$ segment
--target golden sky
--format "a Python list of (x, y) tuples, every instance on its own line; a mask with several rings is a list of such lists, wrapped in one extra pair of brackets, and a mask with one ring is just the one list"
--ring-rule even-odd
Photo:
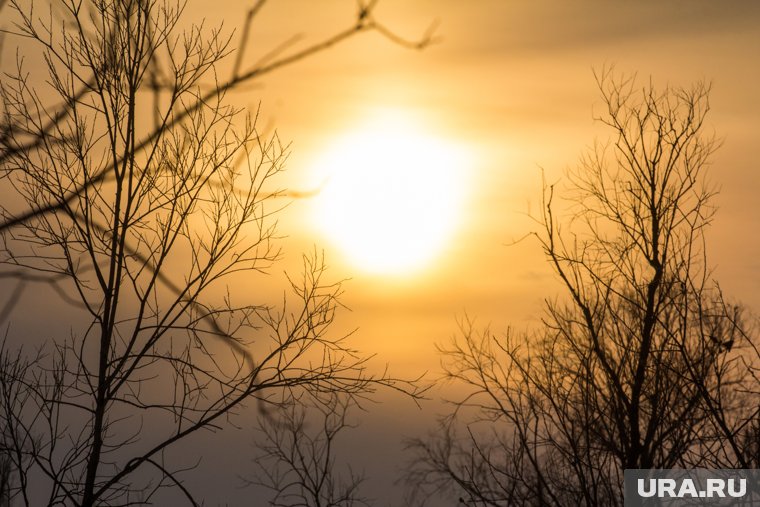
[[(417, 132), (461, 148), (467, 154), (459, 168), (466, 173), (464, 203), (459, 221), (438, 254), (421, 269), (403, 275), (375, 274), (346, 262), (345, 252), (313, 224), (314, 206), (308, 199), (294, 203), (280, 219), (287, 257), (296, 261), (298, 251), (324, 247), (334, 277), (349, 278), (344, 302), (353, 310), (346, 318), (361, 330), (356, 338), (393, 364), (419, 364), (426, 370), (437, 365), (432, 345), (455, 331), (455, 317), (466, 312), (499, 328), (538, 319), (543, 298), (557, 295), (536, 242), (509, 243), (533, 230), (526, 214), (538, 208), (542, 167), (550, 180), (557, 180), (596, 139), (604, 140), (609, 133), (593, 121), (593, 109), (601, 105), (592, 70), (608, 65), (659, 85), (688, 85), (701, 78), (713, 83), (709, 126), (725, 142), (714, 158), (710, 177), (720, 186), (719, 211), (709, 235), (710, 261), (727, 293), (752, 304), (760, 276), (756, 260), (759, 244), (752, 232), (760, 219), (754, 196), (760, 184), (753, 148), (757, 145), (760, 102), (756, 91), (760, 76), (760, 6), (751, 2), (640, 2), (384, 1), (377, 8), (377, 17), (403, 37), (416, 38), (435, 20), (441, 41), (420, 52), (402, 48), (373, 33), (362, 34), (340, 46), (265, 78), (252, 90), (239, 93), (251, 104), (261, 103), (263, 115), (292, 146), (286, 184), (305, 191), (319, 182), (313, 175), (317, 161), (343, 137), (357, 133), (381, 111), (390, 109), (415, 119)], [(297, 32), (303, 45), (346, 25), (355, 10), (352, 1), (292, 1), (270, 4), (257, 22), (248, 52), (252, 56)], [(226, 27), (240, 9), (238, 2), (221, 2), (213, 13), (203, 9), (190, 11), (212, 24), (215, 16), (224, 16)]]
[[(467, 173), (465, 203), (460, 222), (440, 252), (423, 269), (401, 276), (373, 274), (345, 262), (344, 252), (313, 226), (310, 200), (295, 202), (280, 221), (289, 261), (314, 245), (325, 249), (334, 276), (348, 279), (344, 301), (351, 310), (339, 318), (345, 329), (357, 328), (356, 344), (364, 350), (378, 353), (377, 362), (389, 363), (393, 372), (408, 374), (426, 371), (435, 379), (440, 361), (434, 347), (456, 332), (456, 318), (467, 314), (498, 332), (510, 325), (523, 327), (539, 321), (543, 300), (559, 295), (536, 242), (528, 240), (509, 247), (510, 243), (534, 229), (526, 214), (539, 208), (542, 168), (553, 182), (597, 139), (606, 140), (608, 133), (592, 120), (594, 108), (601, 106), (592, 71), (612, 64), (621, 73), (637, 73), (642, 82), (652, 79), (656, 85), (689, 85), (700, 78), (713, 84), (708, 125), (725, 143), (714, 156), (710, 176), (721, 191), (715, 202), (720, 208), (708, 236), (709, 261), (727, 295), (760, 309), (760, 243), (755, 232), (760, 222), (760, 208), (757, 204), (760, 178), (756, 148), (760, 143), (760, 60), (760, 4), (751, 2), (673, 1), (662, 2), (441, 0), (413, 1), (383, 0), (376, 15), (398, 33), (413, 39), (436, 19), (442, 41), (420, 52), (401, 48), (370, 32), (267, 79), (247, 96), (251, 103), (261, 102), (264, 114), (292, 146), (288, 180), (296, 188), (313, 182), (314, 165), (338, 138), (362, 129), (378, 110), (402, 111), (428, 126), (422, 132), (463, 148), (469, 155), (462, 168)], [(358, 438), (379, 459), (362, 463), (372, 480), (370, 494), (382, 497), (392, 488), (392, 476), (403, 457), (399, 437), (425, 431), (439, 405), (432, 403), (422, 412), (395, 398), (365, 414)], [(353, 13), (353, 3), (292, 1), (276, 5), (262, 21), (261, 39), (281, 40), (293, 32), (304, 32), (304, 44), (339, 26)], [(447, 386), (433, 392), (434, 397), (445, 396)]]
[[(719, 210), (708, 236), (709, 261), (727, 295), (760, 309), (760, 241), (755, 233), (760, 222), (760, 208), (757, 204), (760, 176), (756, 148), (760, 143), (760, 60), (760, 3), (741, 1), (610, 1), (382, 0), (376, 16), (399, 34), (414, 39), (436, 20), (441, 41), (421, 51), (404, 49), (373, 33), (361, 35), (336, 48), (272, 75), (239, 96), (253, 106), (261, 102), (263, 116), (292, 147), (286, 179), (288, 186), (307, 191), (320, 181), (313, 174), (318, 161), (341, 139), (364, 129), (381, 109), (395, 111), (413, 117), (418, 132), (461, 148), (468, 154), (461, 168), (467, 174), (461, 219), (439, 252), (421, 269), (403, 275), (375, 274), (347, 262), (345, 252), (313, 224), (314, 204), (310, 198), (294, 202), (280, 219), (287, 265), (298, 262), (298, 252), (324, 248), (335, 279), (348, 278), (344, 301), (351, 311), (339, 316), (340, 329), (358, 329), (354, 343), (364, 351), (377, 353), (376, 364), (388, 363), (395, 374), (438, 373), (439, 358), (434, 348), (456, 332), (456, 320), (466, 314), (498, 332), (510, 325), (522, 328), (540, 320), (543, 300), (559, 294), (537, 244), (531, 240), (508, 246), (534, 229), (526, 214), (539, 207), (542, 167), (550, 181), (557, 181), (595, 139), (604, 140), (609, 134), (592, 120), (594, 108), (601, 106), (592, 71), (608, 66), (659, 85), (687, 86), (700, 78), (713, 84), (708, 125), (725, 142), (713, 159), (710, 177), (722, 190), (716, 200)], [(400, 398), (391, 398), (362, 416), (362, 428), (349, 439), (359, 466), (371, 477), (368, 494), (395, 502), (393, 478), (402, 461), (401, 436), (418, 434), (430, 427), (439, 405), (433, 402), (421, 412)], [(348, 24), (354, 12), (353, 2), (295, 0), (269, 4), (256, 26), (249, 51), (254, 55), (297, 32), (303, 45)], [(217, 16), (234, 25), (241, 10), (237, 1), (215, 2), (214, 12), (192, 5), (191, 13), (212, 22)], [(446, 396), (446, 386), (433, 391), (432, 397)]]
[[(450, 227), (430, 259), (404, 273), (377, 272), (349, 262), (346, 251), (314, 223), (316, 197), (296, 200), (280, 216), (284, 262), (273, 269), (273, 286), (284, 269), (297, 270), (301, 253), (323, 248), (334, 280), (347, 279), (343, 301), (350, 310), (340, 315), (336, 334), (356, 328), (354, 344), (364, 352), (377, 353), (375, 365), (389, 364), (393, 374), (414, 376), (425, 371), (435, 380), (439, 362), (435, 347), (457, 331), (456, 319), (466, 314), (498, 331), (510, 326), (526, 327), (540, 319), (543, 300), (559, 294), (536, 241), (511, 243), (534, 230), (527, 214), (538, 209), (541, 195), (541, 167), (550, 181), (561, 181), (561, 175), (595, 139), (605, 140), (608, 133), (592, 120), (594, 108), (601, 106), (592, 71), (612, 64), (621, 73), (637, 73), (641, 81), (686, 86), (699, 79), (713, 82), (708, 127), (725, 141), (712, 160), (711, 180), (722, 189), (716, 200), (719, 210), (708, 236), (709, 261), (726, 294), (760, 311), (760, 240), (755, 232), (760, 224), (760, 165), (757, 149), (760, 144), (760, 2), (733, 0), (602, 1), (519, 0), (381, 0), (375, 16), (397, 33), (414, 40), (435, 20), (440, 41), (420, 52), (401, 47), (374, 33), (365, 33), (229, 95), (240, 106), (261, 107), (261, 122), (273, 125), (283, 140), (293, 144), (282, 186), (307, 191), (320, 184), (318, 165), (345, 137), (368, 131), (382, 112), (394, 114), (399, 128), (453, 149), (454, 170), (461, 178), (455, 216), (446, 219)], [(431, 427), (437, 403), (419, 411), (402, 398), (385, 395), (389, 402), (369, 407), (353, 440), (372, 450), (373, 460), (355, 456), (371, 478), (367, 494), (377, 497), (393, 490), (394, 474), (403, 458), (400, 438)], [(296, 47), (304, 46), (350, 24), (356, 3), (349, 0), (285, 0), (268, 3), (254, 24), (245, 58), (255, 59), (294, 34), (303, 34)], [(189, 1), (185, 21), (239, 30), (247, 6), (237, 0)], [(431, 395), (437, 398), (446, 392), (438, 388)], [(435, 187), (422, 187), (420, 196)]]

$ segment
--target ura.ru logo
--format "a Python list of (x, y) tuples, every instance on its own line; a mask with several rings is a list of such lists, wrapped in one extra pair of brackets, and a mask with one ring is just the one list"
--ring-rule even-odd
[(680, 480), (665, 478), (640, 479), (637, 483), (637, 491), (640, 496), (646, 498), (652, 497), (689, 498), (723, 498), (728, 497), (739, 498), (746, 495), (746, 479), (742, 478), (736, 479), (706, 478), (704, 489), (699, 489), (692, 478), (687, 478)]

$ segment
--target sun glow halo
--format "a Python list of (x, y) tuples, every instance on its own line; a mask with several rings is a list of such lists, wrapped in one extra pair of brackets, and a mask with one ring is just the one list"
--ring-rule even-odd
[(463, 194), (463, 152), (455, 144), (430, 135), (404, 117), (386, 116), (363, 125), (337, 140), (315, 166), (325, 185), (316, 200), (315, 217), (321, 230), (339, 247), (353, 264), (365, 271), (383, 274), (399, 274), (417, 270), (433, 259), (441, 250), (459, 223)]

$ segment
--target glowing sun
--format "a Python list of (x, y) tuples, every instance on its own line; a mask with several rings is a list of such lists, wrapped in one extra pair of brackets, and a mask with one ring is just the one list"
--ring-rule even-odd
[(384, 115), (375, 118), (337, 139), (326, 151), (316, 165), (316, 172), (324, 183), (323, 187), (316, 200), (315, 218), (319, 227), (354, 265), (366, 271), (385, 274), (405, 273), (422, 268), (441, 251), (459, 223), (463, 193), (463, 152), (455, 143), (428, 134), (406, 116)]

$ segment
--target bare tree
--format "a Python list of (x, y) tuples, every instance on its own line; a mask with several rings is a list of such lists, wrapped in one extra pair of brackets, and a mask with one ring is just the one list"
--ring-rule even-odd
[(359, 492), (363, 477), (349, 468), (345, 474), (339, 474), (336, 464), (336, 440), (341, 432), (352, 427), (348, 420), (348, 413), (354, 403), (351, 397), (332, 395), (327, 400), (304, 404), (302, 400), (292, 403), (276, 414), (260, 418), (261, 442), (257, 442), (260, 451), (255, 460), (256, 467), (255, 480), (247, 482), (265, 487), (275, 493), (269, 504), (280, 507), (349, 507), (370, 504)]
[[(254, 117), (225, 103), (225, 93), (244, 82), (305, 57), (369, 28), (392, 35), (372, 18), (373, 4), (360, 4), (356, 25), (318, 44), (283, 57), (278, 50), (248, 72), (237, 62), (230, 80), (219, 81), (217, 66), (232, 50), (230, 37), (196, 27), (178, 29), (183, 7), (154, 0), (65, 1), (40, 16), (32, 7), (9, 1), (19, 22), (12, 34), (34, 42), (43, 53), (48, 89), (33, 85), (22, 57), (0, 86), (3, 111), (0, 133), (0, 182), (11, 199), (0, 203), (0, 278), (17, 282), (12, 292), (19, 293), (28, 281), (46, 281), (71, 305), (71, 336), (54, 340), (30, 356), (5, 338), (0, 353), (0, 411), (3, 494), (24, 505), (117, 505), (151, 503), (164, 488), (174, 488), (192, 505), (198, 504), (182, 480), (183, 463), (172, 463), (169, 451), (198, 430), (219, 430), (249, 402), (278, 405), (291, 401), (293, 393), (364, 395), (383, 385), (417, 396), (414, 384), (366, 372), (367, 357), (350, 348), (343, 337), (330, 336), (327, 332), (339, 303), (340, 285), (325, 281), (323, 260), (317, 255), (305, 257), (302, 277), (291, 280), (290, 294), (281, 307), (269, 305), (270, 295), (251, 292), (241, 297), (224, 289), (230, 277), (265, 272), (278, 258), (273, 215), (281, 208), (271, 200), (286, 193), (273, 191), (273, 179), (283, 168), (286, 152), (276, 135), (264, 137)], [(244, 34), (263, 1), (251, 8)], [(1, 317), (11, 316), (15, 306), (10, 300)]]
[(445, 485), (459, 492), (465, 505), (621, 505), (624, 468), (747, 467), (742, 436), (756, 414), (758, 397), (749, 394), (752, 382), (740, 352), (751, 345), (740, 307), (728, 304), (710, 275), (705, 254), (704, 230), (713, 216), (712, 189), (704, 175), (718, 142), (705, 131), (709, 87), (699, 83), (690, 88), (657, 89), (651, 84), (639, 88), (634, 78), (617, 78), (609, 69), (596, 76), (605, 109), (598, 119), (615, 132), (610, 144), (597, 144), (568, 175), (567, 201), (571, 218), (561, 225), (556, 215), (555, 186), (545, 186), (541, 233), (536, 235), (567, 297), (548, 303), (542, 326), (533, 333), (498, 336), (465, 323), (460, 337), (442, 349), (447, 377), (466, 383), (471, 393), (456, 405), (437, 436), (410, 442), (418, 455), (411, 481), (429, 485)]
[[(253, 24), (268, 0), (256, 0), (246, 13), (238, 46), (234, 49), (231, 38), (224, 39), (218, 32), (213, 35), (217, 43), (223, 42), (225, 46), (223, 53), (236, 52), (231, 74), (225, 81), (218, 73), (207, 70), (195, 82), (199, 85), (195, 100), (185, 102), (164, 124), (159, 113), (163, 102), (165, 111), (171, 108), (175, 76), (164, 75), (166, 69), (173, 69), (171, 47), (156, 40), (156, 46), (151, 48), (146, 58), (144, 71), (148, 76), (141, 76), (138, 96), (150, 95), (154, 128), (142, 134), (135, 146), (142, 150), (148, 149), (162, 134), (164, 129), (186, 121), (188, 117), (209, 102), (214, 102), (229, 92), (340, 44), (361, 33), (375, 32), (401, 47), (421, 50), (438, 41), (435, 35), (436, 23), (431, 24), (420, 39), (407, 39), (395, 33), (374, 15), (379, 0), (357, 0), (356, 18), (346, 28), (304, 47), (297, 47), (300, 36), (293, 36), (258, 57), (250, 56), (249, 41)], [(36, 128), (31, 130), (15, 124), (15, 116), (4, 110), (0, 122), (0, 162), (4, 168), (0, 180), (7, 178), (10, 158), (25, 154), (31, 154), (51, 142), (58, 142), (52, 134), (61, 122), (71, 121), (72, 105), (85, 99), (94, 89), (94, 76), (87, 76), (87, 70), (80, 69), (72, 83), (72, 92), (60, 102), (48, 101), (44, 110), (52, 113), (40, 116)], [(82, 5), (68, 1), (44, 11), (50, 15), (45, 26), (28, 28), (28, 24), (43, 21), (32, 17), (32, 7), (26, 10), (16, 1), (7, 2), (3, 0), (0, 4), (0, 13), (10, 5), (12, 11), (21, 14), (21, 25), (15, 30), (0, 27), (0, 50), (7, 35), (36, 40), (43, 49), (51, 52), (57, 26), (64, 30), (69, 26), (81, 28), (80, 19), (88, 16), (87, 7), (95, 4), (94, 0)], [(0, 231), (11, 230), (39, 215), (59, 213), (89, 187), (111, 179), (113, 171), (103, 170), (67, 190), (60, 200), (40, 201), (21, 209), (4, 208), (0, 223)], [(17, 282), (7, 305), (0, 312), (0, 321), (4, 321), (28, 282), (51, 281), (50, 277), (33, 276), (26, 273), (2, 273), (3, 278), (15, 278)], [(186, 4), (182, 3), (171, 13), (166, 13), (174, 24), (179, 20)], [(276, 196), (301, 197), (309, 193), (289, 191)], [(160, 34), (151, 33), (148, 41), (154, 41)], [(202, 78), (213, 78), (213, 83), (201, 83)], [(156, 29), (149, 24), (141, 28), (148, 30)], [(249, 60), (254, 62), (246, 67), (242, 63)], [(171, 4), (165, 4), (161, 8), (166, 11)], [(8, 77), (21, 70), (16, 67)]]

